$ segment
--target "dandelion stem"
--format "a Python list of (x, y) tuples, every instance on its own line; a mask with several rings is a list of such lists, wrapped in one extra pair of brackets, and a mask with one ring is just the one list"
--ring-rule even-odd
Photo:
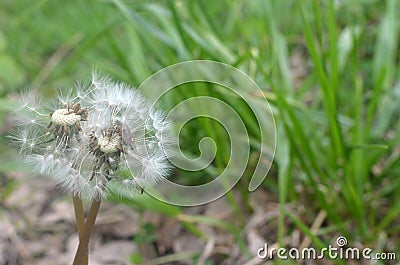
[(94, 225), (100, 206), (101, 202), (100, 200), (94, 200), (92, 203), (85, 225), (81, 236), (80, 239), (79, 245), (74, 259), (73, 265), (83, 265), (87, 251), (90, 238)]
[[(85, 223), (84, 216), (84, 210), (82, 201), (79, 197), (74, 195), (73, 197), (73, 201), (75, 213), (77, 228), (80, 242), (82, 239)], [(88, 265), (88, 251), (85, 252), (85, 257), (83, 265)]]
[(76, 220), (77, 228), (79, 236), (81, 237), (84, 227), (84, 212), (82, 200), (78, 197), (74, 195), (73, 198), (74, 207)]

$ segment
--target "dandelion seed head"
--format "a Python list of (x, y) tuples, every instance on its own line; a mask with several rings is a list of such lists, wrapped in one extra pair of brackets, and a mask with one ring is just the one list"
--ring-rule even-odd
[(94, 71), (90, 82), (76, 83), (75, 90), (65, 91), (60, 91), (55, 100), (44, 104), (34, 97), (23, 97), (15, 112), (17, 117), (17, 129), (10, 138), (14, 145), (19, 148), (26, 164), (30, 166), (35, 173), (55, 179), (59, 186), (67, 192), (88, 200), (105, 199), (111, 194), (131, 197), (139, 190), (155, 184), (167, 176), (170, 166), (163, 149), (169, 142), (167, 133), (169, 126), (164, 114), (152, 107), (152, 103), (147, 100), (139, 91), (126, 84), (113, 81), (109, 78)]

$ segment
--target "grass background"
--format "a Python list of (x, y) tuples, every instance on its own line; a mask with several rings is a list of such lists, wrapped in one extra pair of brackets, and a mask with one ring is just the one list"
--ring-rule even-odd
[[(137, 86), (153, 73), (171, 64), (194, 59), (208, 59), (223, 62), (239, 68), (253, 78), (263, 90), (274, 112), (277, 128), (277, 150), (272, 170), (260, 189), (269, 194), (275, 194), (280, 206), (279, 220), (276, 224), (276, 240), (284, 246), (284, 238), (297, 229), (310, 238), (314, 246), (322, 248), (338, 234), (346, 236), (350, 242), (360, 242), (379, 251), (398, 251), (400, 247), (400, 172), (399, 119), (400, 73), (399, 62), (400, 2), (396, 0), (312, 1), (298, 1), (294, 0), (274, 1), (255, 0), (219, 1), (131, 1), (109, 0), (99, 1), (3, 0), (0, 5), (0, 113), (2, 136), (7, 134), (6, 114), (12, 107), (8, 100), (9, 95), (26, 87), (40, 90), (44, 97), (52, 96), (57, 88), (72, 87), (74, 80), (86, 80), (95, 66), (117, 79)], [(239, 209), (248, 203), (246, 193), (251, 167), (248, 173), (234, 189), (242, 195), (240, 203), (230, 192), (227, 196), (239, 222), (233, 225), (221, 224), (219, 220), (185, 215), (182, 208), (165, 205), (146, 197), (123, 202), (141, 211), (155, 211), (179, 220), (195, 232), (199, 224), (224, 227), (227, 233), (232, 233), (245, 253), (246, 245), (240, 235), (248, 216)], [(198, 155), (198, 147), (192, 144), (207, 136), (217, 139), (227, 139), (224, 130), (209, 119), (199, 119), (188, 123), (180, 137), (183, 151)], [(204, 94), (228, 100), (234, 100), (206, 87), (194, 87), (191, 93), (181, 90), (168, 96), (164, 107), (168, 109), (187, 98)], [(19, 169), (19, 161), (6, 159), (10, 151), (1, 137), (0, 167), (1, 177), (7, 179), (7, 173)], [(210, 179), (206, 171), (192, 174), (176, 170), (173, 177), (176, 181), (192, 185), (202, 183)], [(259, 141), (259, 133), (254, 126), (254, 117), (246, 114), (245, 102), (236, 102), (235, 106), (245, 118), (247, 127), (255, 142)], [(218, 141), (219, 152), (212, 166), (217, 170), (223, 169), (227, 161), (229, 141)], [(19, 184), (9, 178), (0, 189), (3, 200)], [(318, 231), (311, 228), (315, 218), (327, 215)], [(287, 211), (288, 204), (298, 210)], [(258, 149), (254, 148), (253, 155), (257, 156)]]

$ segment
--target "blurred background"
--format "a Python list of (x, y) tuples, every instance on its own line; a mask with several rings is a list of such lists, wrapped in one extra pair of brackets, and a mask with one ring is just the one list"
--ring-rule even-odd
[[(12, 126), (6, 119), (13, 107), (9, 97), (26, 89), (38, 90), (44, 99), (53, 97), (59, 88), (73, 88), (75, 80), (87, 80), (95, 66), (116, 80), (124, 81), (137, 87), (152, 74), (172, 64), (195, 59), (207, 59), (222, 62), (236, 67), (254, 79), (263, 92), (253, 94), (255, 101), (269, 102), (275, 118), (277, 147), (274, 161), (268, 176), (257, 190), (249, 193), (248, 185), (260, 154), (260, 131), (247, 103), (204, 84), (186, 84), (190, 89), (177, 88), (163, 98), (161, 105), (167, 112), (183, 100), (202, 95), (218, 98), (229, 103), (243, 119), (251, 139), (251, 154), (245, 173), (233, 190), (214, 202), (197, 207), (178, 207), (160, 202), (145, 194), (130, 200), (115, 198), (103, 204), (91, 242), (91, 264), (355, 264), (400, 264), (400, 168), (399, 121), (400, 73), (399, 62), (400, 2), (396, 0), (326, 0), (183, 1), (175, 0), (150, 1), (90, 0), (86, 1), (24, 0), (1, 0), (0, 6), (0, 264), (71, 264), (77, 243), (71, 199), (56, 188), (55, 184), (34, 177), (23, 165), (17, 153), (8, 147), (6, 136)], [(182, 151), (193, 158), (200, 154), (198, 144), (205, 136), (215, 139), (218, 150), (212, 164), (207, 169), (196, 172), (174, 169), (170, 178), (175, 182), (187, 185), (205, 184), (213, 179), (211, 172), (222, 172), (229, 159), (229, 138), (223, 127), (212, 119), (196, 118), (187, 123), (180, 132), (179, 139)], [(347, 248), (372, 248), (374, 252), (395, 253), (398, 260), (297, 260), (259, 259), (256, 251), (266, 243), (271, 247), (322, 249), (330, 244), (334, 247), (339, 236), (347, 237)]]

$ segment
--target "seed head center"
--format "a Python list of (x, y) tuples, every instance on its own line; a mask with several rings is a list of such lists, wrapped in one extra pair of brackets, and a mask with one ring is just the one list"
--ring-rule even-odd
[(54, 124), (64, 126), (70, 126), (74, 125), (80, 121), (81, 121), (81, 116), (76, 114), (72, 111), (67, 109), (62, 108), (55, 111), (51, 116), (51, 120)]
[(107, 136), (105, 137), (102, 136), (98, 138), (98, 142), (100, 150), (104, 153), (107, 154), (114, 153), (120, 150), (117, 148), (121, 145), (121, 141), (119, 135), (113, 135), (110, 137)]

